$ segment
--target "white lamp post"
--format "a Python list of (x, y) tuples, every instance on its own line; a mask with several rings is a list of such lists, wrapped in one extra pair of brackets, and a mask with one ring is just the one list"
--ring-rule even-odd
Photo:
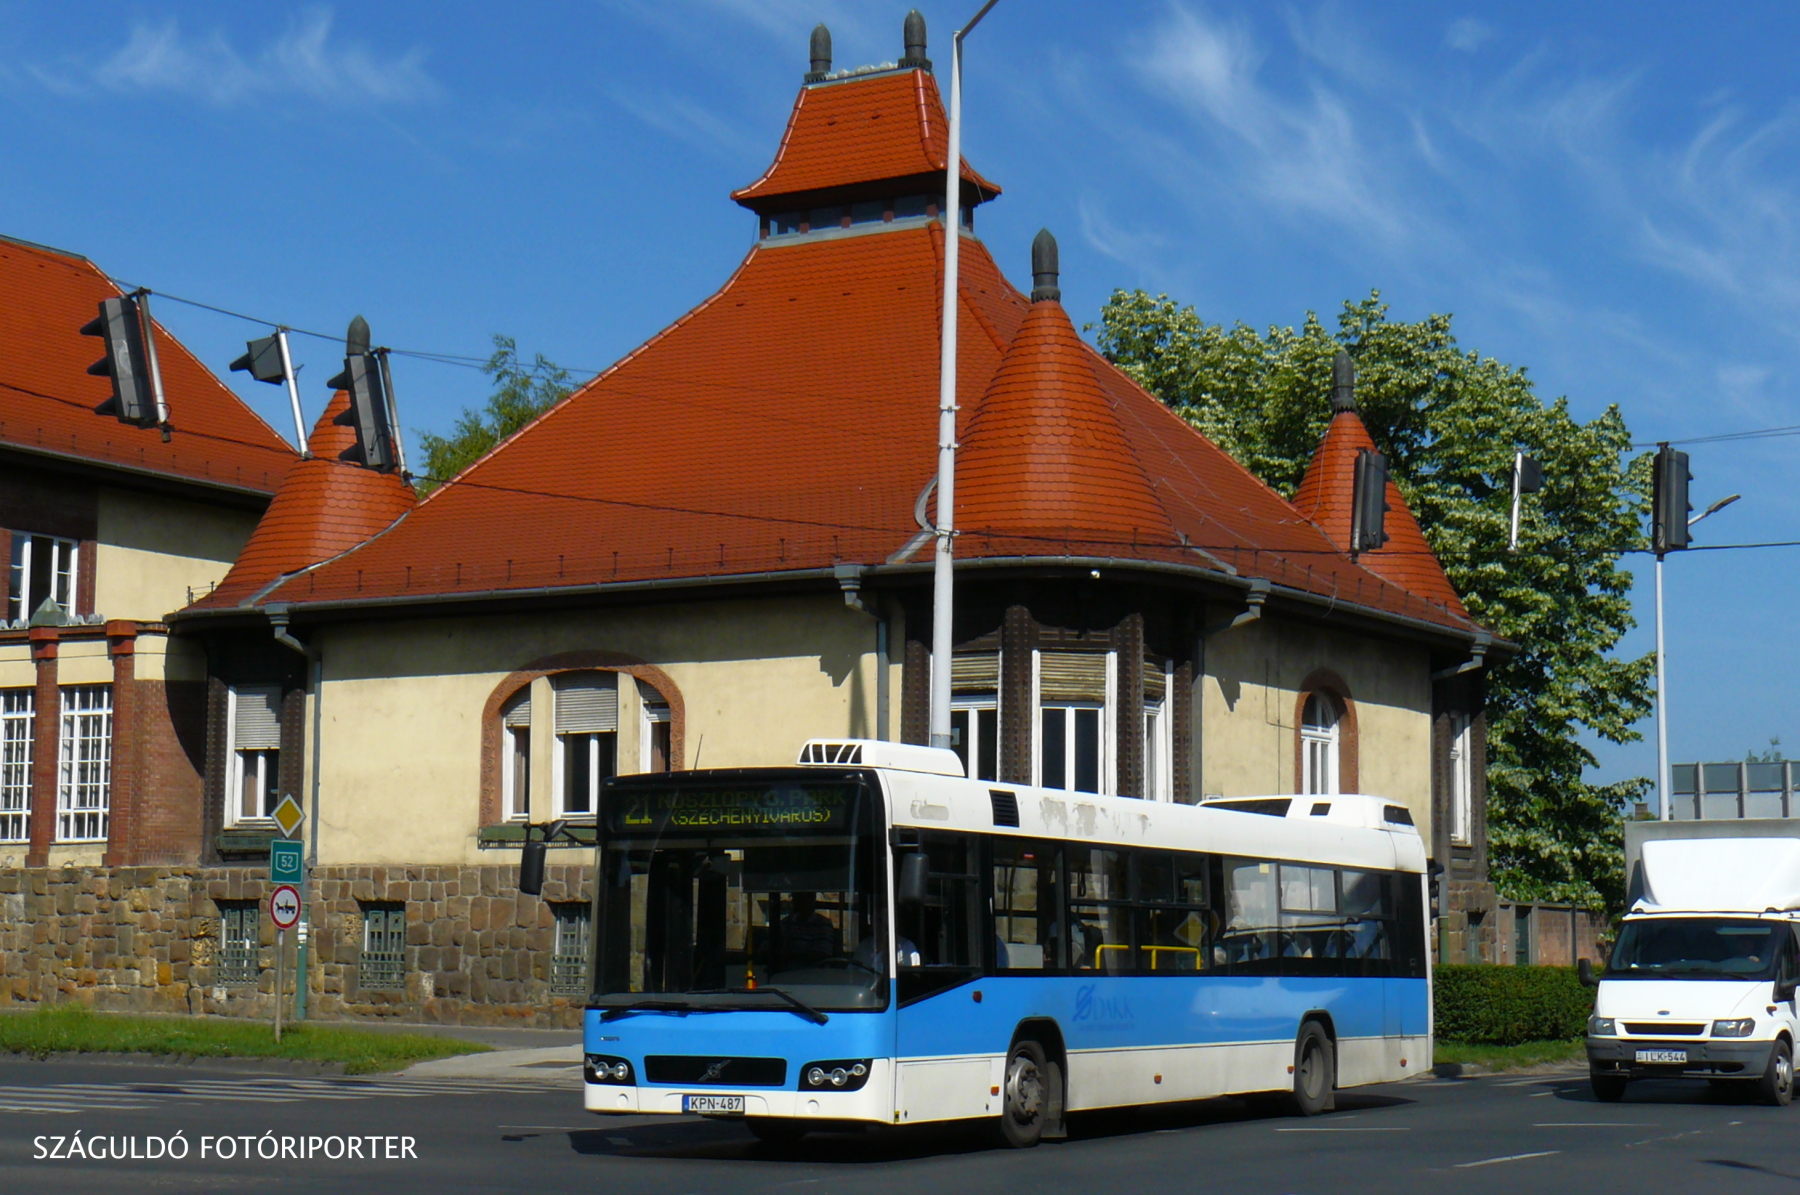
[(930, 697), (929, 742), (932, 747), (951, 748), (951, 676), (953, 645), (954, 474), (955, 470), (958, 265), (960, 230), (962, 42), (998, 0), (988, 0), (972, 19), (953, 34), (952, 43), (944, 219), (945, 252), (940, 381), (939, 459), (935, 534), (933, 642)]

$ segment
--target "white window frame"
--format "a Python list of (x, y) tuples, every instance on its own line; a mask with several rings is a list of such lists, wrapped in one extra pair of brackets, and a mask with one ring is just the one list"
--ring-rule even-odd
[[(971, 695), (952, 699), (952, 734), (956, 733), (954, 714), (959, 712), (969, 714), (969, 742), (966, 746), (967, 772), (969, 779), (979, 778), (984, 762), (990, 764), (995, 778), (993, 782), (999, 782), (1000, 773), (999, 694), (989, 697)], [(979, 722), (984, 719), (992, 719), (994, 723), (994, 761), (983, 761), (979, 754), (980, 743)]]
[[(510, 726), (503, 723), (501, 728), (502, 740), (502, 778), (503, 816), (506, 821), (529, 821), (529, 781), (531, 762), (531, 725)], [(521, 770), (517, 765), (521, 757), (524, 761), (524, 778), (527, 791), (522, 793), (518, 791), (519, 774)]]
[[(579, 822), (594, 820), (597, 812), (599, 791), (604, 782), (598, 760), (601, 739), (611, 737), (614, 750), (614, 775), (618, 770), (618, 731), (557, 733), (554, 737), (555, 746), (552, 764), (552, 794), (553, 818), (566, 818)], [(584, 811), (569, 812), (566, 807), (566, 796), (564, 784), (564, 760), (570, 738), (586, 738), (589, 757), (589, 779), (588, 808)]]
[[(1337, 697), (1321, 690), (1311, 693), (1302, 709), (1302, 723), (1300, 731), (1302, 773), (1298, 787), (1301, 795), (1334, 797), (1340, 795), (1340, 757), (1341, 731), (1344, 712)], [(1315, 702), (1331, 710), (1333, 718), (1328, 726), (1306, 722), (1306, 712)]]
[(35, 733), (35, 693), (31, 688), (0, 689), (0, 843), (21, 844), (29, 842), (32, 787), (32, 770)]
[(227, 733), (228, 785), (226, 792), (226, 825), (231, 826), (273, 826), (273, 804), (279, 802), (279, 797), (259, 814), (247, 815), (242, 812), (242, 798), (246, 764), (252, 761), (244, 759), (246, 752), (253, 755), (257, 774), (257, 793), (266, 800), (268, 791), (267, 771), (271, 764), (279, 771), (280, 748), (251, 748), (240, 750), (237, 744), (238, 730), (238, 706), (240, 689), (275, 692), (279, 719), (280, 685), (265, 686), (229, 686), (227, 691), (226, 729)]
[[(69, 615), (75, 612), (80, 547), (78, 540), (15, 529), (12, 533), (16, 563), (9, 561), (9, 613), (11, 618), (21, 622), (28, 621), (46, 596), (52, 596), (60, 586), (67, 596), (57, 601)], [(39, 539), (49, 540), (56, 555), (63, 557), (64, 567), (57, 567), (58, 562), (53, 559), (49, 594), (32, 593), (30, 587), (33, 542)]]
[[(638, 769), (640, 773), (651, 773), (653, 763), (652, 736), (657, 725), (672, 725), (672, 714), (670, 706), (660, 695), (651, 696), (656, 692), (640, 682), (639, 686), (640, 702)], [(672, 769), (673, 759), (664, 760)], [(673, 741), (669, 749), (672, 756)]]
[(1058, 701), (1047, 703), (1042, 699), (1042, 652), (1034, 648), (1032, 655), (1032, 715), (1030, 721), (1032, 784), (1043, 788), (1042, 729), (1044, 713), (1049, 709), (1065, 710), (1065, 783), (1063, 791), (1074, 793), (1084, 791), (1075, 789), (1074, 717), (1068, 710), (1091, 709), (1099, 711), (1098, 771), (1100, 795), (1116, 795), (1116, 757), (1118, 735), (1117, 692), (1118, 663), (1116, 650), (1105, 653), (1105, 689), (1107, 696), (1103, 701)]
[(1451, 843), (1467, 847), (1473, 843), (1473, 719), (1466, 713), (1453, 713), (1450, 717), (1450, 745), (1449, 750)]
[(61, 721), (59, 748), (57, 843), (106, 843), (109, 833), (113, 717), (112, 686), (106, 685), (65, 687), (60, 690)]

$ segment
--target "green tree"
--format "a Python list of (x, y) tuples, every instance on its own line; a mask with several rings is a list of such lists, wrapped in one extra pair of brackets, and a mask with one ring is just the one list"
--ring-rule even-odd
[[(1212, 325), (1167, 297), (1119, 291), (1106, 303), (1097, 326), (1100, 349), (1153, 393), (1278, 491), (1293, 495), (1328, 424), (1332, 356), (1342, 346), (1356, 361), (1360, 412), (1408, 503), (1473, 619), (1520, 649), (1487, 672), (1489, 835), (1493, 878), (1507, 897), (1617, 907), (1623, 898), (1620, 811), (1650, 787), (1643, 778), (1598, 785), (1583, 780), (1584, 769), (1595, 766), (1589, 735), (1622, 744), (1640, 737), (1632, 725), (1649, 712), (1654, 658), (1622, 659), (1610, 654), (1634, 621), (1621, 552), (1643, 546), (1641, 522), (1648, 505), (1649, 457), (1630, 458), (1630, 436), (1616, 406), (1586, 424), (1571, 417), (1566, 400), (1539, 401), (1525, 370), (1457, 347), (1448, 314), (1409, 323), (1390, 321), (1378, 295), (1345, 304), (1333, 334), (1310, 312), (1299, 329)], [(1544, 466), (1544, 490), (1525, 499), (1518, 553), (1508, 552), (1511, 470), (1516, 450), (1527, 451)]]
[(419, 479), (421, 496), (455, 476), (502, 441), (572, 393), (572, 374), (537, 353), (531, 365), (521, 363), (514, 338), (496, 333), (493, 337), (495, 349), (483, 370), (493, 380), (493, 391), (480, 411), (464, 407), (449, 437), (415, 430), (425, 455), (425, 475)]

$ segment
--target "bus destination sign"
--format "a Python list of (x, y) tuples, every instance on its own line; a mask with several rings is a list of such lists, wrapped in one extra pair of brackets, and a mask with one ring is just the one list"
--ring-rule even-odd
[(610, 795), (604, 817), (609, 832), (616, 835), (678, 833), (832, 831), (847, 827), (858, 786), (841, 784), (805, 785), (714, 787), (676, 787), (647, 793), (619, 792)]

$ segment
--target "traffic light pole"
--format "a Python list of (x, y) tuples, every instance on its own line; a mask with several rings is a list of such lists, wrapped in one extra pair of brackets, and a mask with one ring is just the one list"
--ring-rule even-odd
[(1657, 553), (1655, 565), (1657, 735), (1657, 783), (1661, 821), (1673, 819), (1668, 789), (1669, 782), (1667, 728), (1667, 693), (1665, 673), (1663, 577), (1664, 553)]
[(275, 333), (296, 431), (297, 443), (302, 459), (309, 459), (311, 455), (289, 345), (286, 328), (278, 327)]

